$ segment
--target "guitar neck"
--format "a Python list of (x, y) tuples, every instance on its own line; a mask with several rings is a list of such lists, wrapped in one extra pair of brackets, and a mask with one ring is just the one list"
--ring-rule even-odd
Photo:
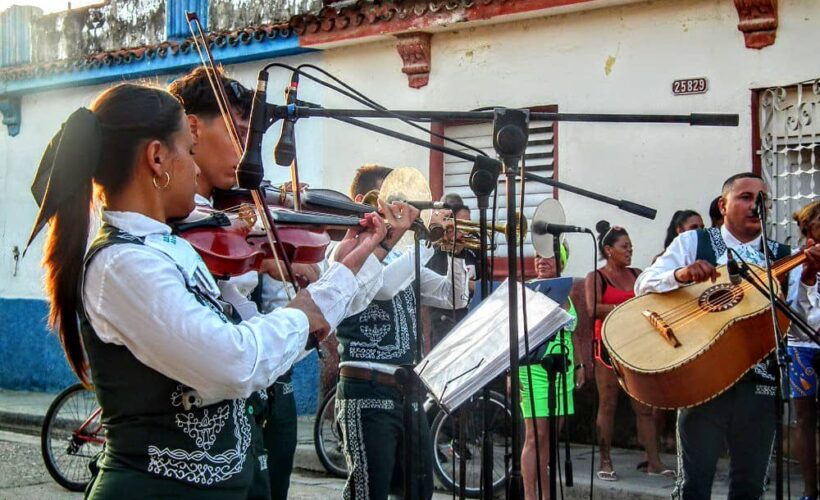
[(802, 248), (800, 251), (792, 255), (780, 259), (774, 262), (772, 266), (772, 271), (773, 277), (779, 278), (789, 272), (796, 267), (802, 264), (807, 259)]

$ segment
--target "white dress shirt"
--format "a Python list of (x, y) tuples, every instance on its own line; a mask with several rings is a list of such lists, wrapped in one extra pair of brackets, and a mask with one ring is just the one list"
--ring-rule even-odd
[[(455, 308), (460, 309), (466, 307), (469, 301), (468, 276), (464, 259), (456, 257), (454, 266), (448, 266), (448, 274), (445, 276), (425, 267), (425, 263), (433, 256), (433, 250), (426, 247), (421, 247), (421, 271), (420, 278), (421, 304), (446, 309), (453, 308), (452, 282), (455, 282)], [(389, 300), (412, 284), (415, 277), (414, 251), (412, 247), (402, 252), (392, 251), (383, 262), (383, 282), (380, 288), (374, 296), (374, 300)]]
[[(696, 230), (691, 230), (678, 235), (663, 254), (656, 259), (637, 279), (634, 288), (636, 296), (650, 292), (667, 292), (678, 288), (682, 285), (676, 279), (674, 274), (677, 269), (688, 266), (696, 261), (698, 240)], [(764, 264), (761, 249), (761, 235), (751, 241), (743, 243), (731, 234), (724, 224), (721, 228), (721, 234), (727, 248), (733, 248), (742, 256), (745, 261), (760, 265)], [(718, 265), (726, 264), (727, 259), (726, 253), (716, 256)]]
[[(104, 221), (132, 235), (151, 241), (172, 241), (174, 251), (170, 253), (150, 244), (118, 244), (101, 249), (86, 267), (83, 298), (86, 314), (98, 337), (104, 342), (124, 346), (144, 364), (196, 390), (207, 404), (221, 400), (248, 396), (252, 391), (268, 387), (287, 370), (304, 349), (308, 334), (308, 318), (299, 309), (285, 308), (235, 324), (226, 323), (216, 311), (200, 302), (187, 288), (195, 277), (211, 295), (218, 294), (209, 273), (200, 271), (204, 264), (191, 246), (180, 238), (167, 238), (171, 231), (167, 225), (140, 214), (129, 212), (104, 212)], [(319, 281), (307, 289), (332, 328), (337, 326), (356, 290), (357, 283), (352, 271), (337, 263)]]

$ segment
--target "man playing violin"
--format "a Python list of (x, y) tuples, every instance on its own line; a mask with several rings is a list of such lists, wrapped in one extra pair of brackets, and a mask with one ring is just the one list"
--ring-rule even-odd
[[(197, 207), (187, 220), (195, 220), (213, 211), (212, 201), (215, 190), (229, 190), (236, 185), (236, 168), (240, 158), (218, 104), (205, 68), (200, 67), (170, 84), (169, 91), (179, 99), (185, 109), (189, 126), (196, 143), (193, 150), (194, 159), (201, 171), (195, 198)], [(268, 388), (255, 394), (249, 400), (257, 425), (257, 476), (250, 498), (286, 499), (296, 446), (297, 429), (296, 406), (292, 381), (292, 369), (289, 369)], [(259, 307), (262, 288), (284, 290), (285, 284), (270, 279), (281, 280), (279, 266), (271, 259), (263, 263), (262, 273), (270, 274), (263, 281), (260, 273), (253, 272), (219, 283), (223, 296), (244, 319), (254, 316), (259, 312), (268, 313), (274, 309)], [(219, 71), (214, 80), (223, 87), (228, 103), (230, 114), (240, 140), (246, 137), (253, 93), (237, 81), (229, 78)], [(319, 267), (315, 264), (294, 264), (291, 268), (302, 283), (312, 283), (319, 279)], [(379, 279), (379, 265), (372, 263), (363, 267), (364, 280)], [(290, 299), (286, 297), (278, 306), (283, 307)]]
[[(724, 444), (727, 443), (731, 462), (729, 498), (760, 498), (764, 490), (764, 483), (775, 431), (775, 380), (773, 363), (764, 361), (754, 367), (729, 389), (706, 403), (680, 410), (678, 416), (679, 470), (675, 496), (684, 500), (709, 499), (718, 458)], [(636, 294), (671, 291), (683, 285), (717, 278), (716, 266), (727, 262), (727, 249), (733, 249), (747, 262), (765, 267), (763, 244), (767, 245), (776, 260), (791, 254), (788, 246), (765, 238), (755, 209), (758, 193), (768, 194), (768, 188), (760, 176), (750, 173), (741, 173), (729, 177), (723, 184), (719, 206), (724, 218), (723, 227), (692, 230), (680, 234), (657, 260), (638, 277), (635, 286)], [(807, 260), (803, 270), (805, 275), (814, 276), (820, 264), (820, 245), (809, 239), (806, 250)]]
[[(349, 470), (343, 498), (384, 500), (390, 493), (401, 492), (405, 474), (422, 475), (423, 480), (416, 483), (421, 498), (431, 498), (433, 485), (430, 435), (420, 402), (411, 391), (399, 384), (398, 368), (412, 364), (417, 343), (416, 300), (413, 290), (414, 270), (414, 251), (400, 252), (393, 248), (401, 236), (401, 230), (407, 230), (420, 212), (408, 204), (382, 205), (384, 216), (393, 231), (374, 252), (383, 264), (383, 282), (374, 299), (362, 313), (346, 318), (337, 329), (340, 358), (340, 380), (337, 386), (338, 420), (342, 430), (344, 451)], [(446, 277), (422, 266), (421, 275), (421, 304), (449, 309), (465, 307), (468, 299), (466, 270), (463, 259), (456, 258), (452, 269)], [(358, 170), (351, 186), (351, 197), (360, 203), (367, 192), (379, 188), (390, 169), (368, 164)], [(405, 427), (403, 408), (405, 398), (410, 398), (414, 409), (412, 429)], [(414, 461), (417, 470), (406, 470), (403, 448), (409, 446), (418, 452)], [(423, 264), (432, 252), (425, 252), (421, 259)], [(417, 428), (422, 433), (414, 440)], [(451, 288), (455, 281), (455, 298)]]

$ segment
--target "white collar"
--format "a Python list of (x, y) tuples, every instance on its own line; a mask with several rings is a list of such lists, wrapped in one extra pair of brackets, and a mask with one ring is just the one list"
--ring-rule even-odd
[(732, 248), (744, 245), (748, 245), (759, 249), (761, 244), (762, 234), (760, 234), (754, 239), (745, 243), (743, 243), (738, 239), (731, 233), (730, 233), (725, 224), (720, 229), (723, 240), (727, 247)]
[(199, 206), (206, 206), (212, 208), (213, 208), (213, 203), (212, 199), (204, 197), (198, 193), (196, 193), (194, 199), (196, 205)]
[(146, 236), (152, 234), (171, 234), (171, 229), (168, 225), (140, 213), (135, 212), (113, 211), (103, 211), (102, 216), (103, 221), (124, 231), (135, 236), (140, 237)]

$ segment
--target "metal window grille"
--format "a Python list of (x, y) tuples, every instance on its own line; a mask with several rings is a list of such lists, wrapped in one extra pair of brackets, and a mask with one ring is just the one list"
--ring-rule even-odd
[(820, 190), (820, 171), (818, 163), (820, 159), (820, 78), (790, 86), (768, 88), (759, 92), (759, 107), (761, 148), (758, 152), (761, 158), (761, 172), (771, 191), (771, 216), (767, 230), (768, 236), (796, 246), (800, 239), (799, 230), (791, 215), (805, 204), (818, 198)]

